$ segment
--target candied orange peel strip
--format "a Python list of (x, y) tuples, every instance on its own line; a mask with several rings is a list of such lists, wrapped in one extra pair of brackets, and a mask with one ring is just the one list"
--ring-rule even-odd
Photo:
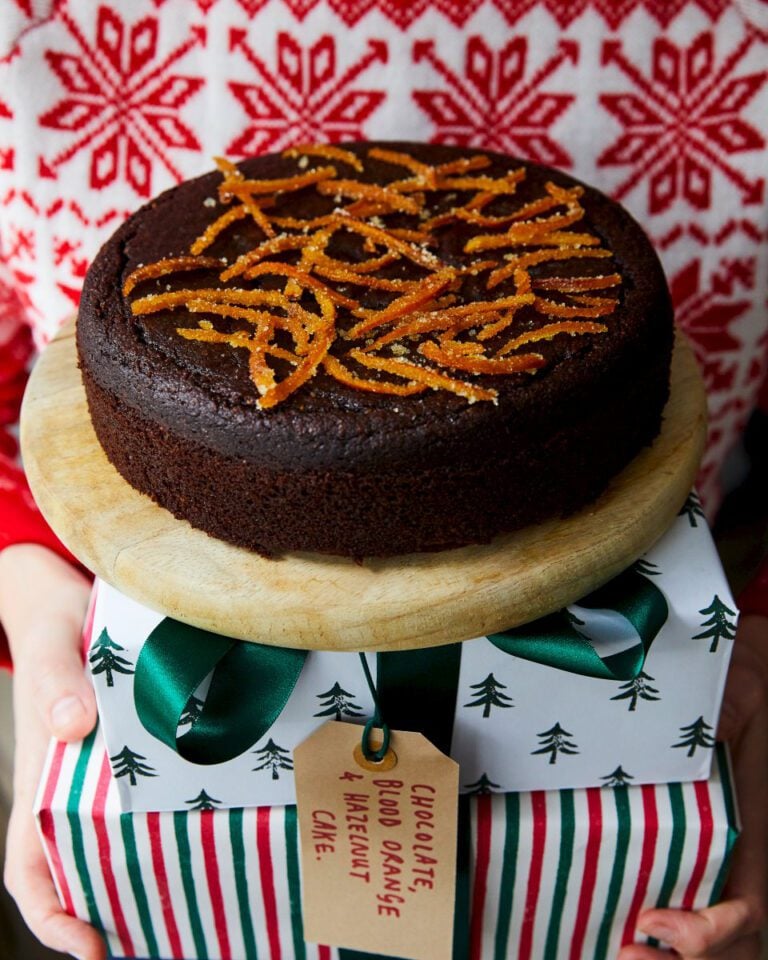
[(434, 274), (419, 283), (416, 290), (406, 293), (399, 297), (382, 310), (368, 312), (366, 318), (352, 328), (346, 335), (348, 339), (361, 337), (377, 327), (401, 318), (415, 310), (447, 288), (456, 276), (455, 270), (450, 267), (438, 273)]
[(486, 156), (481, 154), (468, 158), (460, 158), (437, 165), (435, 169), (440, 177), (444, 177), (453, 174), (465, 174), (472, 171), (480, 169), (484, 169), (491, 165), (491, 160)]
[(363, 221), (358, 221), (347, 214), (339, 212), (331, 215), (330, 222), (349, 231), (371, 239), (374, 242), (406, 257), (419, 265), (431, 270), (437, 270), (444, 266), (434, 254), (418, 246), (399, 239), (385, 229)]
[(416, 230), (408, 228), (401, 228), (393, 227), (389, 229), (392, 237), (419, 245), (433, 243), (435, 239), (429, 233), (423, 230)]
[[(125, 280), (124, 295), (132, 294), (139, 283), (201, 269), (217, 271), (219, 286), (170, 289), (133, 298), (130, 306), (136, 317), (181, 309), (200, 317), (197, 327), (177, 327), (179, 337), (247, 350), (249, 373), (263, 410), (281, 403), (321, 369), (340, 382), (358, 390), (406, 397), (429, 389), (448, 390), (472, 402), (496, 400), (496, 391), (442, 371), (459, 370), (473, 377), (533, 373), (545, 363), (543, 354), (517, 352), (526, 345), (558, 336), (606, 333), (607, 325), (595, 321), (616, 311), (622, 277), (612, 264), (601, 274), (576, 274), (579, 260), (613, 257), (598, 237), (575, 226), (584, 218), (583, 187), (544, 183), (544, 195), (516, 200), (526, 170), (521, 167), (490, 175), (491, 159), (483, 154), (430, 164), (400, 150), (372, 146), (363, 155), (332, 144), (298, 144), (282, 153), (298, 161), (299, 172), (289, 177), (247, 178), (237, 165), (222, 157), (215, 160), (223, 177), (218, 188), (219, 203), (227, 205), (189, 246), (189, 254), (169, 257), (135, 269)], [(259, 238), (232, 263), (202, 254), (226, 231), (242, 221)], [(473, 262), (455, 263), (439, 227), (458, 223), (464, 235), (463, 254), (480, 254)], [(282, 196), (303, 191), (317, 198), (305, 206), (308, 217), (283, 214)], [(371, 182), (365, 177), (367, 161), (378, 161), (406, 171), (388, 182)], [(498, 338), (518, 321), (522, 308), (525, 325), (538, 313), (554, 321), (513, 336), (499, 349)], [(337, 309), (347, 310), (348, 329), (341, 331), (351, 350), (338, 356), (329, 352), (339, 331)], [(426, 199), (442, 191), (454, 205), (430, 216)], [(477, 277), (484, 273), (487, 292), (504, 283), (499, 296), (477, 299)], [(534, 267), (563, 263), (557, 275), (537, 276)], [(380, 378), (359, 375), (353, 365), (385, 375)], [(339, 176), (338, 163), (363, 176)], [(211, 320), (226, 319), (231, 329), (221, 332)], [(326, 165), (310, 167), (310, 157)]]
[(405, 213), (417, 214), (422, 207), (414, 198), (404, 196), (385, 187), (353, 180), (337, 180), (333, 179), (318, 183), (317, 189), (320, 194), (334, 197), (339, 203), (342, 197), (350, 197), (356, 200), (362, 200), (387, 208)]
[(356, 262), (342, 261), (348, 269), (355, 273), (364, 274), (376, 271), (398, 260), (401, 256), (397, 253), (392, 252), (388, 252), (378, 257), (369, 259), (365, 261)]
[(262, 409), (268, 409), (283, 401), (313, 376), (326, 356), (334, 338), (334, 332), (332, 324), (328, 324), (325, 329), (321, 331), (313, 342), (307, 354), (293, 372), (265, 392), (257, 404)]
[(452, 335), (475, 328), (482, 328), (485, 322), (494, 322), (499, 320), (503, 314), (499, 311), (491, 311), (480, 315), (474, 314), (457, 318), (446, 314), (445, 310), (436, 309), (428, 312), (418, 313), (412, 318), (382, 334), (362, 348), (366, 353), (396, 342), (412, 338), (418, 338), (427, 334), (441, 331)]
[(176, 272), (191, 271), (199, 269), (219, 269), (222, 265), (221, 261), (211, 257), (189, 256), (181, 256), (167, 258), (138, 267), (129, 274), (123, 285), (123, 295), (129, 295), (137, 284), (149, 279), (153, 279), (172, 274)]
[(566, 277), (562, 276), (542, 278), (538, 278), (536, 282), (537, 289), (550, 290), (567, 293), (573, 293), (588, 290), (603, 289), (619, 285), (622, 280), (620, 274), (615, 273), (608, 275), (576, 277)]
[(589, 333), (597, 334), (605, 332), (608, 328), (604, 324), (586, 321), (564, 321), (557, 323), (549, 324), (534, 330), (528, 331), (512, 339), (497, 351), (496, 356), (501, 357), (527, 344), (544, 340), (550, 340), (556, 336), (563, 334), (568, 334), (572, 336)]
[(430, 165), (420, 161), (406, 153), (382, 148), (375, 147), (368, 150), (368, 156), (395, 165), (403, 167), (411, 171), (417, 181), (434, 189), (436, 187), (437, 173), (436, 169)]
[(245, 178), (226, 184), (227, 191), (233, 193), (237, 196), (246, 195), (259, 195), (264, 194), (273, 195), (278, 193), (295, 192), (307, 187), (335, 177), (337, 172), (334, 166), (326, 166), (288, 177), (269, 179), (249, 179)]
[(454, 331), (446, 331), (438, 335), (440, 346), (446, 350), (455, 353), (477, 356), (484, 356), (484, 345), (474, 341), (458, 341), (453, 339)]
[(487, 289), (492, 289), (511, 276), (519, 269), (524, 269), (541, 263), (572, 259), (593, 258), (607, 258), (612, 256), (611, 251), (601, 248), (552, 248), (539, 250), (520, 255), (508, 255), (507, 263), (492, 272), (489, 276), (487, 283)]
[(352, 358), (367, 367), (415, 381), (433, 389), (444, 389), (463, 397), (472, 403), (482, 400), (496, 401), (498, 394), (496, 390), (483, 388), (457, 380), (439, 372), (410, 361), (367, 354), (358, 349), (353, 349), (348, 353)]
[(279, 291), (267, 290), (248, 290), (236, 288), (202, 288), (198, 289), (185, 289), (144, 296), (131, 302), (133, 315), (146, 315), (169, 309), (186, 306), (189, 300), (205, 301), (215, 303), (228, 303), (240, 305), (251, 305), (268, 304), (273, 306), (284, 307), (290, 305), (290, 301)]
[(194, 255), (198, 255), (208, 248), (224, 230), (234, 222), (247, 217), (250, 213), (243, 205), (231, 208), (221, 215), (212, 223), (207, 227), (203, 234), (192, 243), (190, 247), (190, 254)]
[(536, 311), (546, 316), (563, 317), (598, 317), (610, 315), (614, 311), (617, 304), (617, 300), (604, 300), (601, 304), (590, 305), (572, 304), (574, 305), (563, 304), (546, 298), (536, 297), (534, 305)]
[(496, 375), (503, 375), (513, 373), (532, 371), (544, 365), (545, 361), (543, 355), (536, 353), (521, 354), (507, 359), (490, 358), (482, 356), (472, 356), (461, 350), (454, 351), (428, 340), (419, 347), (419, 352), (429, 359), (445, 366), (475, 374)]
[(312, 258), (313, 271), (325, 278), (340, 282), (355, 284), (369, 288), (395, 292), (411, 291), (420, 286), (420, 281), (397, 278), (387, 278), (370, 276), (364, 273), (356, 272), (350, 269), (341, 261), (322, 256), (317, 256)]
[(261, 340), (249, 335), (247, 331), (238, 331), (231, 334), (227, 334), (214, 329), (210, 323), (201, 320), (199, 328), (177, 328), (177, 334), (186, 339), (209, 343), (223, 343), (235, 348), (242, 348), (249, 351), (249, 375), (261, 395), (274, 386), (275, 381), (274, 373), (265, 361), (266, 344)]
[[(373, 341), (372, 347), (377, 348), (395, 341), (439, 330), (452, 330), (456, 332), (476, 327), (481, 328), (487, 322), (498, 322), (501, 318), (503, 310), (512, 310), (534, 302), (534, 296), (529, 293), (522, 293), (494, 301), (478, 302), (467, 305), (452, 306), (419, 312)], [(366, 333), (375, 328), (369, 325)], [(368, 322), (375, 321), (375, 317)]]
[(265, 275), (281, 275), (293, 279), (301, 286), (310, 288), (314, 291), (322, 291), (334, 302), (342, 306), (353, 308), (358, 307), (358, 301), (340, 294), (310, 275), (304, 270), (297, 266), (283, 263), (270, 261), (256, 264), (245, 272), (245, 277), (251, 279)]
[(340, 382), (352, 387), (369, 392), (399, 396), (409, 396), (423, 392), (428, 388), (425, 384), (412, 381), (401, 384), (385, 381), (362, 378), (352, 372), (333, 355), (328, 354), (323, 360), (323, 364), (328, 373)]
[(247, 253), (242, 255), (230, 266), (220, 274), (220, 280), (226, 281), (245, 272), (250, 267), (256, 263), (268, 257), (291, 250), (303, 249), (312, 243), (312, 238), (306, 235), (296, 236), (285, 234), (268, 239)]
[[(257, 328), (257, 335), (267, 337), (279, 319), (276, 315), (266, 311), (262, 311), (251, 308), (222, 303), (216, 303), (202, 299), (190, 299), (186, 305), (191, 313), (210, 313), (234, 319), (244, 319)], [(206, 321), (199, 321), (200, 325), (205, 327)]]
[(513, 324), (517, 317), (517, 311), (513, 310), (508, 310), (502, 314), (497, 321), (485, 323), (478, 331), (477, 335), (478, 341), (484, 341), (493, 338)]

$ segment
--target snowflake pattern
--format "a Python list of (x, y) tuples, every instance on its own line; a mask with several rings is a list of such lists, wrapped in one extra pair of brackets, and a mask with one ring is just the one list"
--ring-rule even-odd
[(233, 29), (230, 33), (230, 51), (241, 53), (254, 70), (255, 83), (230, 82), (229, 87), (248, 117), (245, 128), (227, 147), (227, 153), (237, 156), (283, 150), (294, 143), (364, 138), (364, 124), (387, 96), (382, 89), (363, 89), (355, 86), (356, 80), (374, 63), (386, 63), (388, 55), (386, 42), (375, 39), (369, 40), (366, 52), (344, 71), (338, 69), (336, 41), (327, 33), (305, 48), (290, 33), (282, 32), (277, 35), (274, 67), (266, 65), (249, 44), (245, 30)]
[(748, 31), (737, 46), (718, 63), (716, 59), (713, 32), (702, 32), (685, 48), (662, 36), (653, 42), (651, 76), (646, 76), (625, 54), (621, 40), (607, 40), (602, 47), (602, 65), (615, 65), (636, 90), (601, 94), (600, 103), (624, 128), (620, 136), (603, 151), (596, 162), (603, 167), (629, 167), (631, 172), (612, 193), (621, 202), (641, 183), (648, 182), (648, 209), (651, 214), (662, 213), (680, 198), (699, 211), (712, 206), (712, 171), (717, 170), (732, 184), (742, 204), (757, 204), (764, 198), (765, 178), (749, 179), (733, 161), (736, 155), (766, 147), (764, 136), (739, 114), (758, 92), (768, 76), (768, 71), (739, 75), (738, 68), (754, 41), (754, 34)]
[(548, 92), (542, 88), (546, 80), (565, 62), (576, 63), (578, 56), (578, 44), (570, 40), (561, 40), (555, 53), (535, 70), (529, 70), (529, 44), (526, 36), (511, 37), (500, 50), (493, 50), (482, 36), (474, 35), (467, 40), (462, 78), (438, 55), (433, 40), (416, 41), (413, 51), (414, 62), (430, 64), (443, 82), (442, 88), (413, 91), (413, 98), (435, 126), (432, 142), (465, 145), (523, 155), (542, 163), (564, 167), (571, 166), (571, 156), (551, 135), (550, 128), (575, 99), (573, 94)]
[(701, 260), (696, 258), (680, 270), (671, 280), (671, 291), (675, 307), (676, 320), (691, 340), (709, 392), (718, 392), (732, 389), (737, 366), (740, 342), (731, 331), (732, 325), (751, 308), (751, 299), (747, 294), (754, 285), (755, 262), (753, 258), (722, 260), (719, 269), (712, 276), (710, 285), (703, 284), (701, 274)]
[(60, 15), (78, 49), (77, 54), (51, 49), (46, 51), (46, 62), (65, 90), (65, 96), (38, 118), (42, 127), (68, 134), (68, 145), (52, 158), (39, 158), (40, 175), (55, 178), (59, 168), (81, 151), (90, 150), (90, 187), (99, 191), (122, 179), (142, 198), (152, 194), (152, 165), (161, 165), (177, 181), (183, 177), (169, 156), (175, 150), (200, 150), (200, 143), (191, 126), (182, 121), (178, 113), (203, 86), (204, 79), (171, 72), (172, 67), (194, 47), (205, 43), (205, 30), (192, 26), (186, 39), (161, 59), (158, 50), (159, 20), (148, 15), (129, 26), (116, 10), (102, 5), (97, 10), (94, 42), (90, 41), (65, 9)]

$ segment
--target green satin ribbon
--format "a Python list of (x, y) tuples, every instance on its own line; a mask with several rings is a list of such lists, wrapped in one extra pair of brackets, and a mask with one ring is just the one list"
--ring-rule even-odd
[(638, 643), (613, 655), (601, 658), (589, 639), (576, 629), (572, 618), (563, 610), (531, 623), (500, 633), (489, 635), (490, 642), (506, 653), (531, 661), (588, 677), (625, 681), (635, 678), (643, 668), (650, 646), (668, 617), (668, 604), (661, 590), (634, 568), (630, 568), (599, 589), (578, 601), (578, 605), (590, 609), (604, 609), (618, 612), (632, 625), (640, 638)]
[(462, 644), (456, 644), (409, 651), (377, 654), (377, 688), (381, 714), (391, 729), (420, 732), (443, 753), (450, 754), (453, 722), (457, 697)]
[[(166, 618), (152, 632), (141, 650), (135, 669), (134, 699), (139, 719), (147, 730), (190, 762), (201, 764), (221, 763), (240, 755), (262, 738), (279, 716), (293, 691), (308, 652), (233, 640)], [(177, 737), (179, 723), (192, 695), (213, 670), (213, 677), (201, 712), (187, 733)]]

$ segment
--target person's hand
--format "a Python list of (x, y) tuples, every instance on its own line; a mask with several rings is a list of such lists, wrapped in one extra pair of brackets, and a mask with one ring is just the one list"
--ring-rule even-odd
[(33, 818), (33, 803), (51, 735), (68, 742), (86, 737), (97, 721), (94, 694), (84, 674), (80, 651), (80, 637), (90, 586), (80, 573), (48, 549), (33, 545), (19, 545), (6, 548), (0, 555), (0, 618), (8, 636), (14, 668), (14, 708), (16, 737), (13, 806), (8, 831), (4, 880), (30, 930), (46, 946), (86, 960), (105, 960), (106, 948), (99, 934), (85, 922), (67, 915), (59, 904)]
[[(768, 905), (768, 817), (765, 810), (768, 793), (768, 616), (744, 616), (739, 625), (727, 683), (718, 736), (732, 746), (736, 794), (742, 821), (742, 834), (737, 842), (730, 876), (721, 903), (698, 911), (659, 909), (646, 910), (639, 917), (638, 928), (641, 933), (659, 940), (687, 960), (759, 960), (761, 953), (760, 929), (765, 924)], [(619, 953), (619, 960), (659, 960), (670, 955), (645, 945), (625, 946)]]

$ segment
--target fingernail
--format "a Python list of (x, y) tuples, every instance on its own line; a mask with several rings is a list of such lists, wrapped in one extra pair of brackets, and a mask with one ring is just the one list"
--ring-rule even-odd
[(54, 729), (64, 729), (83, 718), (85, 711), (84, 705), (78, 696), (74, 695), (68, 695), (55, 702), (50, 713), (51, 724)]
[(646, 935), (653, 937), (668, 944), (673, 944), (677, 936), (677, 932), (675, 928), (661, 923), (645, 924), (641, 929)]

